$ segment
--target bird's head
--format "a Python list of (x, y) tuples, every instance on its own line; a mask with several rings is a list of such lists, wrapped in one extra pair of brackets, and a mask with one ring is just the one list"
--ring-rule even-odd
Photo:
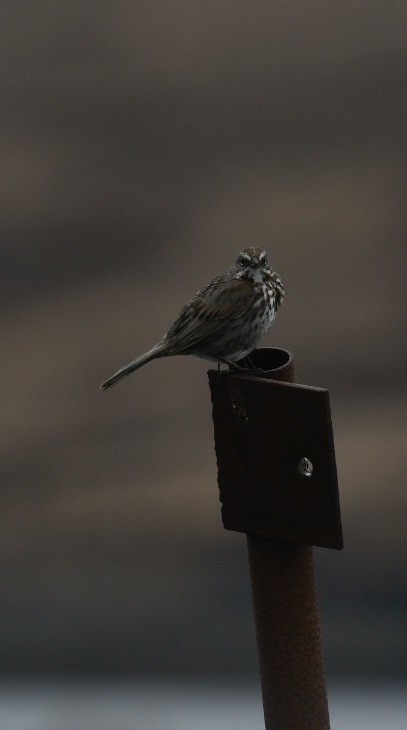
[(236, 262), (237, 272), (239, 277), (248, 278), (256, 280), (262, 279), (265, 272), (270, 272), (270, 268), (268, 262), (265, 250), (255, 247), (250, 247), (241, 251)]
[(264, 249), (254, 247), (250, 247), (241, 251), (236, 262), (240, 268), (244, 269), (247, 268), (255, 269), (259, 267), (268, 267), (267, 255)]

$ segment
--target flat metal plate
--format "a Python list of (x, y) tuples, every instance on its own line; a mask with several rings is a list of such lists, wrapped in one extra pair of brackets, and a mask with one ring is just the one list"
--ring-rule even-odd
[[(333, 435), (328, 390), (231, 372), (209, 371), (209, 377), (212, 399), (219, 488), (224, 528), (280, 540), (339, 549), (343, 548), (343, 542)], [(300, 473), (299, 467), (304, 457), (311, 462), (313, 469), (311, 477)]]

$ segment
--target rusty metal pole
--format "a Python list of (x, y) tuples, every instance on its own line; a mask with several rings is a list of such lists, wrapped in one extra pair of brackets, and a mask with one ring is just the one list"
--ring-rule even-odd
[(263, 702), (266, 730), (329, 730), (329, 720), (314, 574), (313, 549), (309, 546), (283, 544), (251, 535), (247, 537)]
[(247, 533), (247, 539), (266, 730), (330, 730), (318, 611), (312, 544), (341, 549), (342, 539), (333, 441), (327, 390), (294, 385), (294, 371), (290, 353), (272, 348), (265, 348), (254, 352), (255, 366), (263, 368), (261, 373), (209, 373), (212, 400), (222, 517), (225, 528)]

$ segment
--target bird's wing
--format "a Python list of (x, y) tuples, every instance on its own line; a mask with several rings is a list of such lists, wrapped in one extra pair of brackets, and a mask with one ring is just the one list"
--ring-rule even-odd
[(254, 293), (252, 284), (243, 280), (232, 280), (228, 282), (220, 279), (219, 283), (215, 280), (201, 291), (184, 307), (179, 316), (167, 333), (166, 339), (176, 339), (176, 350), (180, 352), (197, 344), (228, 325), (230, 321), (242, 316), (249, 308), (254, 298)]

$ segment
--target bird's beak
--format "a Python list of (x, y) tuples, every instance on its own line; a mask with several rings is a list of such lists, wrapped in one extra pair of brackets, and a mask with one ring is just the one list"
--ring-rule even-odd
[(256, 266), (259, 264), (259, 261), (258, 257), (252, 257), (252, 264)]

